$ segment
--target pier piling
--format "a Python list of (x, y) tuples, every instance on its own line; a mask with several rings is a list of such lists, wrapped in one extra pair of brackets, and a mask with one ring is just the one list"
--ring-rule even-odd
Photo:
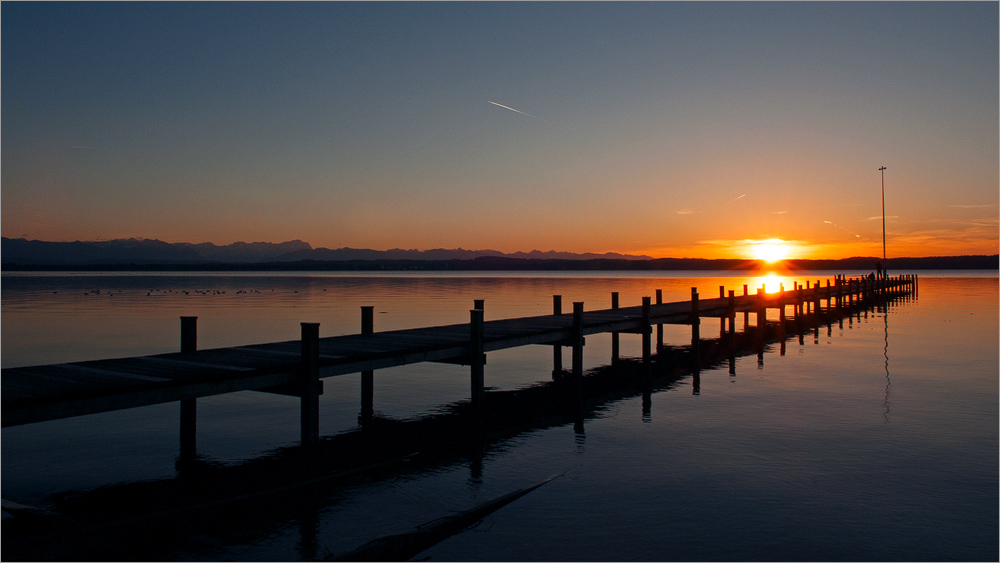
[[(364, 425), (370, 422), (374, 415), (374, 391), (373, 370), (366, 370), (361, 372), (361, 423)], [(374, 330), (373, 323), (373, 306), (362, 306), (361, 329), (361, 334), (373, 334)]]
[[(661, 352), (664, 346), (663, 324), (658, 322), (657, 326), (657, 330), (656, 351), (658, 355)], [(662, 289), (657, 289), (655, 292), (656, 300), (656, 304), (660, 306), (663, 302), (662, 295)]]
[(573, 377), (577, 380), (582, 377), (583, 367), (583, 348), (584, 344), (583, 329), (583, 314), (584, 302), (573, 302), (573, 320), (572, 373)]
[(642, 360), (644, 365), (648, 369), (651, 363), (651, 331), (650, 310), (651, 298), (645, 295), (642, 299), (642, 320), (640, 329), (642, 334)]
[(319, 432), (319, 331), (320, 323), (310, 323), (302, 322), (301, 327), (301, 365), (299, 377), (299, 385), (301, 392), (301, 441), (303, 445), (312, 445), (318, 442)]
[[(553, 366), (552, 377), (555, 379), (561, 376), (563, 371), (562, 358), (562, 345), (557, 343), (553, 345)], [(553, 315), (562, 315), (562, 295), (553, 295)]]
[(471, 397), (472, 402), (478, 412), (482, 414), (484, 398), (484, 367), (485, 361), (483, 332), (484, 314), (483, 309), (472, 309), (470, 313), (470, 345)]
[[(180, 400), (180, 458), (182, 462), (193, 460), (196, 456), (197, 398)], [(180, 343), (181, 353), (193, 353), (197, 351), (197, 316), (183, 316), (179, 318), (181, 324)]]
[(699, 305), (699, 295), (696, 287), (691, 287), (691, 324), (692, 328), (691, 345), (691, 350), (693, 358), (693, 362), (695, 366), (700, 366), (700, 328)]
[[(620, 333), (616, 331), (611, 333), (611, 345), (612, 349), (611, 354), (611, 358), (612, 364), (616, 364), (619, 362), (620, 350)], [(611, 309), (616, 311), (619, 307), (619, 292), (611, 292)]]

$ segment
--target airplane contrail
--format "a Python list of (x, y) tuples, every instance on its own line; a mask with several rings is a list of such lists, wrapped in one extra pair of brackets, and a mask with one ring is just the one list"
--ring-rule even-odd
[(747, 194), (746, 195), (745, 193), (741, 195), (728, 202), (726, 204), (734, 202), (746, 196)]
[(527, 116), (542, 120), (543, 121), (548, 121), (544, 119), (510, 107), (488, 100), (488, 103), (510, 110)]

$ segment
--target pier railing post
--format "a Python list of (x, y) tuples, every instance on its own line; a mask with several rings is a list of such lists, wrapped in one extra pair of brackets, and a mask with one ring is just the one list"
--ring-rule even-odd
[(804, 296), (804, 286), (799, 285), (796, 292), (796, 320), (801, 320), (801, 318), (805, 313), (805, 306), (806, 302)]
[(692, 327), (692, 334), (691, 347), (693, 358), (693, 362), (695, 366), (700, 366), (700, 328), (699, 305), (699, 295), (696, 287), (691, 287), (691, 316), (690, 320)]
[[(562, 346), (558, 343), (553, 345), (553, 370), (552, 372), (553, 380), (561, 376), (563, 371), (562, 360)], [(561, 295), (553, 295), (553, 315), (558, 316), (562, 314), (562, 306)]]
[(756, 340), (758, 355), (758, 366), (763, 365), (763, 352), (766, 333), (766, 299), (765, 286), (761, 286), (757, 291), (756, 327)]
[(799, 284), (797, 288), (797, 294), (796, 296), (797, 306), (795, 318), (796, 329), (798, 336), (798, 341), (799, 345), (804, 345), (804, 320), (806, 304), (804, 296), (804, 285)]
[(320, 323), (310, 323), (302, 322), (301, 327), (301, 361), (299, 387), (301, 391), (301, 441), (303, 445), (312, 445), (318, 442), (319, 434), (319, 329)]
[[(726, 316), (720, 316), (720, 340), (725, 334)], [(719, 287), (719, 298), (721, 299), (725, 298), (725, 287), (721, 285)]]
[[(749, 310), (744, 311), (744, 317), (743, 330), (746, 331), (748, 327), (749, 321)], [(743, 283), (743, 296), (748, 296), (748, 285)]]
[(816, 280), (813, 289), (813, 298), (812, 311), (814, 315), (818, 315), (820, 307), (820, 280)]
[(728, 302), (727, 315), (729, 319), (729, 333), (730, 337), (735, 337), (736, 302), (735, 291), (729, 289), (728, 296)]
[[(663, 324), (658, 322), (657, 327), (657, 331), (656, 350), (657, 354), (661, 353), (664, 346)], [(662, 293), (662, 289), (658, 289), (655, 291), (656, 303), (657, 305), (661, 305), (663, 302)]]
[(641, 322), (642, 344), (642, 361), (645, 366), (649, 367), (651, 363), (651, 329), (650, 310), (651, 298), (645, 295), (642, 299), (642, 318)]
[(735, 362), (736, 340), (735, 333), (736, 311), (736, 298), (734, 290), (729, 290), (728, 295), (728, 304), (727, 315), (729, 319), (729, 345), (729, 371), (730, 375), (735, 375)]
[[(619, 362), (620, 350), (620, 337), (619, 332), (616, 331), (611, 334), (611, 347), (612, 345), (611, 360), (613, 365)], [(619, 307), (619, 292), (611, 292), (611, 309), (616, 311)]]
[(477, 413), (482, 413), (485, 393), (484, 386), (484, 311), (480, 309), (472, 309), (470, 313), (470, 344), (469, 348), (470, 362), (471, 399)]
[[(192, 398), (180, 400), (180, 460), (184, 462), (194, 459), (196, 455), (197, 399)], [(183, 316), (179, 318), (181, 323), (180, 344), (180, 353), (194, 353), (197, 349), (197, 316)]]
[[(362, 425), (369, 423), (372, 419), (374, 415), (374, 385), (373, 370), (366, 370), (361, 372), (361, 421)], [(374, 330), (373, 321), (373, 306), (361, 306), (361, 335), (373, 334)]]
[(783, 284), (779, 284), (779, 322), (778, 326), (779, 332), (778, 336), (780, 340), (779, 345), (779, 355), (784, 356), (786, 351), (786, 344), (785, 340), (786, 336), (786, 329), (785, 325), (786, 321), (786, 305), (787, 307), (786, 295)]
[(575, 379), (582, 377), (583, 366), (583, 348), (584, 344), (583, 329), (583, 312), (584, 302), (573, 302), (573, 336), (572, 359), (572, 374)]

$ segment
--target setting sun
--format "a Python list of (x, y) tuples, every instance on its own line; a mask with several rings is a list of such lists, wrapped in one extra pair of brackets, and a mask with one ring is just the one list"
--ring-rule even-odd
[(787, 242), (780, 239), (768, 239), (760, 241), (751, 241), (750, 252), (755, 259), (762, 260), (768, 263), (772, 263), (789, 258), (790, 248)]

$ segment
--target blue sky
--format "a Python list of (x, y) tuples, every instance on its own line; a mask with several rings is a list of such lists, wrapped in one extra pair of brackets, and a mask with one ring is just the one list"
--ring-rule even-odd
[(670, 256), (738, 256), (748, 241), (781, 237), (805, 256), (881, 254), (880, 166), (885, 165), (889, 254), (922, 255), (998, 252), (998, 4), (985, 2), (797, 3), (32, 3), (2, 2), (2, 235), (60, 241), (140, 237), (193, 242), (309, 240), (315, 247), (490, 248), (501, 250), (617, 251)]

